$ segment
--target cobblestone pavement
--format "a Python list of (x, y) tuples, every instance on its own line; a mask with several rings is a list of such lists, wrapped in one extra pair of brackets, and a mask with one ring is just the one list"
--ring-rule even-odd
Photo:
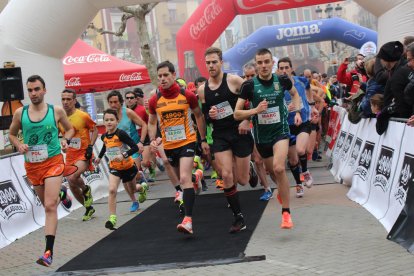
[[(291, 189), (291, 200), (292, 218), (295, 225), (293, 230), (283, 230), (279, 228), (281, 217), (280, 206), (274, 198), (270, 201), (245, 251), (246, 256), (258, 256), (265, 255), (266, 260), (260, 261), (164, 270), (137, 272), (132, 268), (120, 270), (114, 270), (98, 273), (108, 275), (195, 275), (267, 275), (414, 275), (414, 256), (398, 245), (385, 239), (387, 232), (378, 221), (364, 209), (347, 198), (346, 194), (349, 188), (340, 184), (334, 184), (332, 179), (323, 162), (309, 164), (317, 185), (310, 189), (306, 189), (304, 198), (299, 199), (295, 198), (295, 190)], [(95, 218), (88, 222), (81, 222), (83, 209), (75, 210), (68, 216), (59, 221), (58, 230), (55, 247), (55, 258), (52, 268), (45, 268), (35, 264), (35, 260), (44, 248), (44, 236), (42, 228), (14, 242), (0, 251), (0, 275), (52, 275), (56, 269), (110, 233), (104, 227), (108, 212), (106, 197), (95, 203), (97, 209)], [(158, 181), (150, 187), (149, 200), (142, 204), (138, 214), (144, 211), (159, 198), (172, 197), (173, 193), (172, 187), (166, 179), (165, 175), (161, 174)], [(119, 226), (137, 215), (129, 213), (129, 203), (124, 192), (118, 195), (118, 220)], [(208, 193), (219, 192), (210, 183)], [(244, 186), (241, 190), (252, 188)], [(292, 184), (294, 180), (289, 173)]]

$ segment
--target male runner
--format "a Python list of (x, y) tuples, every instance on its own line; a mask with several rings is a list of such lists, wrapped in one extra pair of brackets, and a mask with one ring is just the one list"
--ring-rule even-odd
[[(234, 221), (229, 231), (231, 233), (239, 232), (246, 229), (246, 227), (241, 209), (237, 191), (237, 182), (244, 186), (249, 182), (249, 178), (256, 178), (251, 182), (257, 184), (257, 175), (253, 174), (253, 167), (250, 162), (254, 142), (252, 137), (248, 120), (241, 121), (236, 121), (233, 117), (233, 112), (244, 81), (241, 77), (224, 73), (221, 68), (223, 63), (221, 49), (214, 47), (210, 47), (205, 52), (205, 58), (206, 66), (209, 72), (209, 78), (207, 82), (199, 87), (197, 91), (203, 107), (203, 112), (207, 121), (212, 122), (213, 132), (213, 141), (212, 150), (216, 159), (220, 165), (223, 182), (224, 193), (234, 216)], [(233, 173), (233, 163), (236, 167)]]
[[(281, 228), (285, 229), (289, 229), (293, 227), (293, 223), (290, 215), (289, 200), (289, 184), (285, 169), (285, 164), (289, 147), (289, 128), (287, 120), (288, 114), (287, 108), (284, 101), (284, 91), (289, 90), (296, 108), (298, 109), (300, 100), (299, 96), (290, 79), (285, 76), (278, 76), (272, 73), (272, 68), (274, 64), (271, 52), (268, 49), (264, 48), (257, 51), (255, 57), (258, 70), (258, 76), (244, 85), (254, 87), (254, 89), (243, 89), (239, 99), (238, 99), (234, 116), (238, 120), (250, 118), (253, 115), (254, 136), (257, 149), (264, 160), (265, 166), (270, 173), (274, 173), (276, 180), (282, 205), (282, 219)], [(298, 111), (295, 116), (295, 125), (300, 125), (301, 121), (300, 112)], [(251, 104), (251, 110), (244, 110), (245, 100), (249, 100)]]
[[(27, 80), (26, 85), (31, 104), (18, 108), (15, 113), (10, 127), (9, 138), (11, 143), (17, 148), (20, 153), (25, 155), (25, 167), (27, 176), (34, 188), (45, 209), (45, 234), (46, 246), (44, 254), (37, 261), (38, 264), (48, 266), (52, 265), (53, 255), (53, 249), (58, 221), (57, 214), (57, 210), (64, 169), (64, 160), (60, 149), (67, 150), (68, 143), (74, 134), (74, 131), (67, 117), (65, 112), (61, 107), (50, 105), (44, 102), (44, 95), (47, 93), (44, 79), (37, 75), (32, 75)], [(58, 133), (58, 125), (60, 123), (65, 132), (64, 138), (59, 142)], [(23, 131), (23, 143), (20, 142), (17, 136), (20, 129)]]
[[(95, 170), (92, 164), (93, 146), (98, 136), (98, 130), (95, 123), (87, 113), (75, 108), (76, 101), (76, 92), (72, 89), (64, 89), (61, 95), (61, 99), (62, 105), (71, 124), (75, 130), (75, 134), (72, 138), (68, 148), (66, 151), (66, 166), (76, 166), (77, 170), (70, 175), (66, 175), (70, 189), (75, 197), (86, 209), (85, 213), (82, 219), (84, 221), (90, 220), (95, 212), (95, 210), (92, 205), (93, 203), (92, 191), (90, 186), (85, 184), (81, 176), (87, 170), (91, 171)], [(60, 132), (64, 133), (63, 128), (59, 125)]]
[(183, 196), (185, 212), (185, 216), (181, 224), (177, 224), (177, 230), (184, 233), (193, 234), (192, 221), (192, 211), (195, 199), (195, 192), (192, 181), (192, 175), (193, 161), (195, 152), (196, 132), (192, 124), (191, 113), (195, 114), (195, 117), (202, 141), (202, 148), (205, 153), (208, 153), (209, 149), (205, 139), (205, 122), (195, 94), (189, 91), (183, 91), (175, 81), (176, 77), (175, 69), (172, 63), (165, 61), (157, 65), (157, 73), (160, 86), (158, 88), (155, 95), (153, 95), (149, 101), (149, 133), (152, 149), (157, 151), (161, 140), (156, 138), (157, 130), (157, 118), (159, 122), (162, 139), (162, 143), (169, 162), (174, 168), (183, 189)]

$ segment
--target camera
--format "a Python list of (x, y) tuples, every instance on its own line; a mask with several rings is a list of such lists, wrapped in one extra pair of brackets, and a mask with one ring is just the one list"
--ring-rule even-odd
[(346, 59), (350, 62), (356, 62), (357, 61), (357, 57), (349, 57)]
[(353, 74), (352, 77), (352, 81), (359, 81), (359, 76), (355, 74)]

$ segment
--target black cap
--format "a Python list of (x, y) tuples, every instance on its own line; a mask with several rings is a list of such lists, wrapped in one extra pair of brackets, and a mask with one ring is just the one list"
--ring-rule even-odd
[(137, 87), (137, 89), (136, 87), (133, 91), (136, 96), (136, 97), (143, 98), (144, 98), (144, 93), (142, 89)]
[(400, 60), (403, 53), (404, 48), (402, 43), (398, 41), (390, 41), (392, 42), (388, 42), (381, 47), (377, 56), (378, 57), (383, 60), (389, 62), (396, 61)]

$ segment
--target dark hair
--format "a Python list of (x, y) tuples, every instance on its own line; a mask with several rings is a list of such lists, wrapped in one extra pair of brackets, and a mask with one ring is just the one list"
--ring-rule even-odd
[(383, 108), (384, 102), (384, 96), (385, 95), (377, 93), (379, 94), (374, 94), (370, 99), (370, 103), (377, 106), (381, 109)]
[(175, 73), (175, 69), (174, 65), (169, 61), (168, 60), (164, 61), (158, 64), (156, 69), (157, 71), (162, 68), (167, 67), (169, 71), (169, 72), (174, 73)]
[(408, 43), (406, 51), (411, 53), (412, 56), (414, 56), (414, 42), (413, 42), (409, 44)]
[(279, 68), (279, 64), (282, 62), (289, 63), (289, 65), (292, 69), (292, 63), (289, 57), (284, 57), (278, 60), (278, 64), (277, 64)]
[(142, 98), (144, 97), (144, 93), (142, 89), (138, 87), (133, 90), (133, 91), (136, 97)]
[(111, 114), (115, 116), (117, 120), (119, 120), (117, 111), (112, 109), (106, 109), (103, 113), (103, 117), (107, 114)]
[(77, 98), (76, 97), (76, 91), (74, 89), (70, 89), (66, 88), (62, 91), (62, 95), (64, 93), (68, 93), (72, 94), (73, 99)]
[(136, 97), (136, 93), (134, 93), (134, 92), (130, 90), (125, 93), (125, 97), (127, 97), (128, 94), (133, 94), (134, 97)]
[(199, 83), (204, 82), (208, 81), (207, 80), (205, 77), (201, 76), (199, 77), (196, 79), (195, 79), (194, 83), (196, 87), (197, 87)]
[(44, 79), (38, 75), (31, 75), (33, 76), (29, 76), (27, 80), (26, 84), (30, 82), (31, 83), (38, 81), (42, 83), (44, 89), (45, 88), (46, 88)]
[(206, 49), (204, 56), (206, 56), (212, 54), (217, 54), (219, 58), (220, 62), (222, 59), (222, 50), (220, 48), (214, 47), (210, 47)]
[(404, 36), (403, 45), (407, 47), (409, 45), (414, 42), (414, 36), (406, 36), (405, 38)]
[(108, 102), (110, 98), (114, 96), (117, 96), (121, 105), (124, 103), (124, 100), (121, 94), (118, 90), (114, 90), (110, 92), (107, 97), (107, 100)]
[(270, 50), (266, 48), (262, 48), (258, 50), (257, 50), (255, 54), (255, 56), (269, 54), (272, 58), (273, 56)]

